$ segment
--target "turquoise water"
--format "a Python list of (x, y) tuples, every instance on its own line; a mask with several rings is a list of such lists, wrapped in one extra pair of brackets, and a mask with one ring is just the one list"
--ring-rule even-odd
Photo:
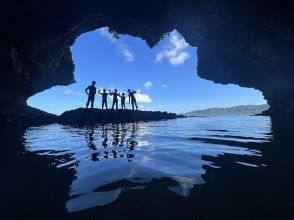
[(126, 197), (131, 193), (140, 193), (147, 189), (150, 183), (156, 180), (169, 179), (168, 183), (164, 183), (164, 188), (173, 194), (188, 199), (193, 188), (207, 183), (207, 178), (203, 178), (209, 169), (218, 170), (220, 166), (213, 158), (229, 157), (234, 166), (247, 167), (253, 169), (259, 169), (268, 165), (262, 161), (262, 145), (271, 141), (271, 118), (261, 116), (223, 116), (221, 117), (201, 117), (151, 122), (99, 125), (91, 127), (74, 127), (55, 124), (27, 129), (23, 137), (24, 141), (25, 152), (32, 153), (45, 157), (50, 157), (50, 166), (74, 172), (74, 177), (67, 194), (66, 208), (68, 212), (75, 212), (112, 203), (121, 198)]

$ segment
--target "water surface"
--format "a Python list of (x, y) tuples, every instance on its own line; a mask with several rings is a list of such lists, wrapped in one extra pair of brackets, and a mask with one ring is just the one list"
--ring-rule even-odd
[(76, 212), (90, 208), (110, 204), (121, 198), (146, 191), (156, 180), (164, 182), (164, 188), (173, 194), (187, 200), (191, 197), (191, 191), (196, 187), (207, 183), (213, 176), (206, 172), (213, 170), (218, 170), (223, 166), (214, 159), (229, 158), (229, 166), (238, 166), (250, 169), (260, 169), (268, 165), (262, 160), (262, 145), (271, 141), (271, 121), (270, 117), (252, 116), (223, 116), (221, 117), (208, 117), (190, 118), (153, 122), (145, 122), (77, 127), (66, 126), (58, 124), (28, 128), (24, 135), (24, 141), (25, 151), (46, 157), (50, 156), (50, 165), (62, 170), (74, 171), (75, 175), (70, 187), (66, 204), (67, 212)]

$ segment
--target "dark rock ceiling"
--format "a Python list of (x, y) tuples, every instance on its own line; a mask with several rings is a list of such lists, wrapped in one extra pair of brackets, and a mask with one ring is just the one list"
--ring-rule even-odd
[(76, 38), (83, 33), (103, 27), (108, 27), (117, 34), (126, 34), (142, 38), (151, 47), (155, 46), (166, 33), (175, 29), (182, 34), (190, 45), (198, 48), (198, 75), (203, 78), (224, 84), (232, 83), (245, 87), (251, 87), (262, 91), (271, 106), (270, 113), (294, 113), (294, 64), (293, 60), (294, 50), (293, 5), (291, 1), (225, 0), (181, 0), (140, 1), (124, 0), (117, 1), (89, 0), (49, 0), (45, 1), (35, 0), (1, 0), (0, 5), (0, 68), (1, 72), (0, 91), (1, 102), (0, 107), (0, 112), (14, 112), (26, 107), (26, 100), (32, 95), (57, 85), (68, 85), (74, 82), (74, 69), (70, 49)]

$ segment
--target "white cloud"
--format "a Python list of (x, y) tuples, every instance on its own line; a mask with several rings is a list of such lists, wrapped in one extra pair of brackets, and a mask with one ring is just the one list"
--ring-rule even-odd
[(147, 82), (143, 84), (144, 87), (148, 89), (148, 88), (152, 87), (152, 82), (151, 81), (147, 81)]
[(143, 105), (139, 105), (140, 110), (141, 109), (144, 109), (144, 106)]
[(121, 50), (121, 52), (127, 62), (133, 62), (135, 58), (133, 52), (132, 54), (127, 46), (124, 46)]
[(152, 103), (152, 99), (146, 94), (143, 94), (138, 91), (137, 92), (135, 95), (135, 96), (137, 103), (143, 104), (146, 103)]
[(174, 32), (171, 32), (168, 45), (166, 45), (165, 49), (158, 53), (156, 57), (156, 62), (160, 62), (165, 58), (168, 60), (171, 65), (176, 66), (184, 63), (190, 56), (188, 52), (184, 50), (190, 45), (184, 40), (186, 39), (180, 37), (175, 30)]
[(66, 89), (64, 93), (66, 95), (70, 95), (81, 96), (85, 96), (85, 94), (83, 93), (74, 91), (70, 89)]
[(165, 84), (161, 84), (161, 87), (165, 89), (169, 86)]
[(132, 62), (135, 60), (135, 56), (133, 52), (131, 52), (130, 48), (129, 50), (129, 46), (121, 41), (113, 35), (108, 31), (110, 29), (106, 28), (101, 28), (96, 30), (101, 36), (106, 38), (112, 42), (117, 48), (119, 52), (124, 58), (126, 62)]
[[(152, 103), (152, 99), (148, 96), (150, 95), (140, 93), (140, 90), (137, 90), (137, 93), (135, 93), (135, 97), (138, 104), (147, 104)], [(126, 102), (127, 104), (129, 99), (128, 97), (128, 93), (125, 93), (126, 98)], [(113, 97), (113, 96), (108, 96), (109, 99), (112, 103)], [(119, 104), (121, 100), (122, 99), (118, 99)], [(121, 93), (123, 92), (118, 92)], [(139, 107), (141, 108), (140, 105)]]

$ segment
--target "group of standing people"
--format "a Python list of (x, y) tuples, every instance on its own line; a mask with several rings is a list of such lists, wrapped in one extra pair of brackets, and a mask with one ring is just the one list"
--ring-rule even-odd
[[(99, 90), (98, 92), (102, 97), (102, 109), (108, 109), (107, 102), (107, 97), (109, 96), (113, 96), (112, 110), (115, 106), (116, 109), (118, 109), (118, 98), (122, 99), (121, 100), (121, 109), (125, 109), (125, 102), (126, 98), (125, 93), (121, 93), (121, 95), (116, 89), (113, 91), (109, 90), (103, 89), (103, 91)], [(91, 102), (91, 108), (93, 108), (94, 104), (95, 96), (97, 93), (97, 88), (95, 87), (96, 83), (94, 80), (91, 85), (86, 88), (85, 91), (88, 96), (88, 99), (86, 104), (86, 108), (88, 108), (88, 107)], [(135, 96), (136, 91), (131, 89), (128, 89), (128, 93), (129, 101), (132, 105), (132, 109), (138, 109)]]

